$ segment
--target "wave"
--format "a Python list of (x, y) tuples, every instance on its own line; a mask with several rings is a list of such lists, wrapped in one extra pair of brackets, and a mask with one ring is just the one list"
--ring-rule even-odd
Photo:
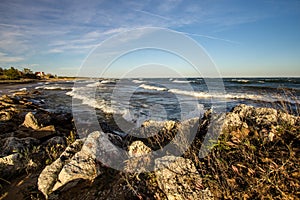
[(177, 94), (195, 97), (198, 98), (208, 98), (227, 99), (240, 99), (251, 100), (269, 102), (274, 102), (278, 100), (274, 98), (261, 95), (250, 94), (240, 93), (227, 93), (223, 94), (219, 93), (198, 92), (192, 91), (187, 91), (175, 89), (171, 89), (167, 91), (172, 93)]
[(133, 83), (137, 83), (137, 84), (141, 83), (145, 83), (145, 81), (139, 80), (132, 80)]
[(150, 85), (143, 84), (139, 86), (139, 87), (150, 90), (163, 91), (168, 91), (168, 89), (163, 87), (154, 86)]
[(178, 83), (190, 83), (194, 81), (182, 80), (174, 80), (171, 82)]
[(104, 84), (115, 84), (116, 82), (116, 80), (103, 80), (99, 83)]
[(39, 86), (34, 88), (36, 89), (51, 90), (71, 90), (72, 88), (63, 87), (59, 86)]
[(79, 92), (75, 90), (73, 90), (66, 93), (66, 95), (67, 95), (77, 99), (82, 100), (82, 104), (87, 105), (93, 108), (99, 109), (106, 113), (111, 114), (120, 112), (118, 111), (120, 110), (115, 110), (112, 108), (106, 105), (105, 101), (103, 100), (97, 100), (94, 98), (88, 95), (88, 93), (79, 94)]
[(87, 84), (86, 87), (97, 87), (101, 85), (103, 83), (99, 82), (95, 82), (93, 83)]
[(251, 81), (247, 79), (231, 79), (231, 82), (244, 83), (248, 83)]

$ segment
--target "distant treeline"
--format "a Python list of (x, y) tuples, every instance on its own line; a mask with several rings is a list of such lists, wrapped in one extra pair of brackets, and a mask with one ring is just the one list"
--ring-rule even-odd
[(42, 76), (36, 74), (38, 73), (34, 73), (31, 69), (27, 68), (25, 68), (21, 71), (13, 67), (7, 68), (9, 69), (4, 69), (0, 67), (0, 80), (13, 80), (28, 79), (32, 79), (49, 78), (54, 78), (54, 76), (50, 74), (49, 74)]

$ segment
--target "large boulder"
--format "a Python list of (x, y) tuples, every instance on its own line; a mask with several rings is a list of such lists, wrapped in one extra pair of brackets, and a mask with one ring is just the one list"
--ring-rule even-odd
[(52, 193), (61, 189), (59, 188), (68, 188), (68, 184), (70, 184), (69, 187), (73, 187), (78, 182), (81, 180), (85, 180), (92, 181), (104, 171), (103, 165), (110, 165), (114, 162), (122, 161), (123, 157), (119, 154), (118, 150), (109, 140), (107, 135), (103, 132), (95, 131), (88, 135), (89, 136), (85, 139), (76, 140), (73, 144), (66, 149), (57, 160), (43, 170), (38, 179), (38, 189), (47, 197)]
[(65, 165), (70, 162), (74, 155), (78, 152), (79, 152), (83, 144), (84, 140), (77, 139), (74, 143), (73, 143), (65, 149), (65, 151), (61, 154), (59, 158), (50, 165), (46, 166), (44, 170), (41, 173), (38, 179), (38, 188), (47, 198), (49, 194), (53, 192), (53, 188), (54, 186), (57, 182), (59, 174), (64, 166)]
[(202, 185), (202, 180), (199, 174), (191, 160), (180, 157), (170, 156), (166, 156), (155, 160), (155, 171), (156, 179), (160, 188), (165, 194), (169, 200), (177, 200), (196, 199), (200, 200), (205, 199), (213, 199), (211, 193), (208, 189), (204, 189)]

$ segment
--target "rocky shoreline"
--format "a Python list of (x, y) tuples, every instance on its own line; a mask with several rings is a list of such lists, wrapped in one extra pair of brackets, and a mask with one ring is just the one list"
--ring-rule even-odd
[[(130, 199), (235, 199), (271, 198), (276, 199), (295, 199), (300, 198), (300, 160), (300, 150), (299, 146), (300, 134), (300, 118), (283, 111), (276, 110), (271, 108), (257, 108), (245, 105), (238, 105), (225, 115), (220, 115), (219, 119), (223, 118), (222, 131), (218, 141), (214, 141), (209, 154), (203, 158), (199, 158), (199, 152), (210, 123), (212, 121), (211, 112), (207, 111), (201, 119), (191, 119), (183, 122), (167, 121), (163, 122), (149, 121), (144, 122), (141, 127), (129, 131), (145, 134), (151, 133), (152, 137), (140, 139), (129, 134), (123, 137), (112, 133), (109, 129), (90, 133), (87, 138), (78, 138), (73, 122), (71, 113), (50, 112), (36, 105), (31, 99), (40, 95), (38, 90), (18, 92), (10, 96), (4, 95), (0, 98), (0, 175), (0, 199)], [(181, 157), (175, 153), (180, 148), (164, 152), (164, 157), (156, 157), (150, 153), (164, 146), (174, 139), (177, 134), (186, 134), (192, 130), (196, 132), (196, 137)], [(109, 167), (112, 160), (98, 159), (107, 148), (112, 148), (108, 157), (121, 160), (120, 156), (125, 156), (129, 161), (120, 163), (124, 171), (119, 171)], [(107, 139), (118, 148), (103, 145), (103, 138)], [(148, 172), (144, 169), (151, 165), (154, 171)], [(119, 149), (126, 151), (126, 155), (122, 154)]]

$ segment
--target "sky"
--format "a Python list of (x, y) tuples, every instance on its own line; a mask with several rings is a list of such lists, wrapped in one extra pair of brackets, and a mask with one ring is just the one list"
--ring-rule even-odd
[[(222, 77), (284, 76), (300, 77), (300, 1), (286, 0), (288, 1), (262, 0), (245, 1), (229, 0), (225, 1), (221, 0), (152, 0), (134, 1), (88, 0), (84, 1), (74, 0), (41, 0), (37, 1), (27, 0), (1, 0), (0, 7), (0, 67), (8, 67), (13, 66), (20, 69), (28, 67), (35, 71), (43, 71), (59, 75), (76, 76), (84, 63), (99, 45), (112, 37), (137, 28), (152, 27), (166, 28), (189, 37), (200, 45), (215, 64)], [(121, 66), (136, 67), (130, 65), (135, 58), (148, 57), (145, 53), (137, 52), (135, 57), (130, 54), (127, 59), (123, 59)], [(185, 65), (183, 61), (178, 61), (173, 57), (165, 53), (159, 55), (165, 59), (172, 59), (174, 63)], [(156, 53), (150, 52), (150, 58), (154, 58)], [(144, 66), (152, 67), (147, 60)], [(116, 66), (114, 73), (120, 66)]]

